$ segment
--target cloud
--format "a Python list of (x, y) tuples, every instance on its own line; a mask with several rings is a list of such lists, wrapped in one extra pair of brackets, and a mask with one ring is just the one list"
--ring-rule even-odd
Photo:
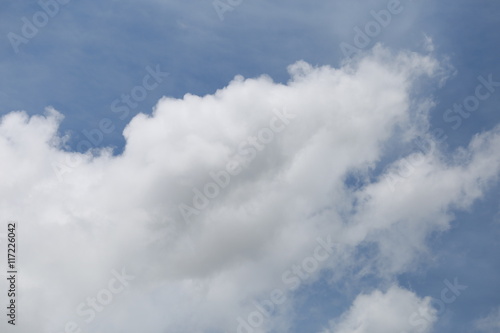
[(475, 323), (475, 327), (478, 331), (483, 332), (498, 332), (500, 328), (500, 307), (497, 307), (490, 312), (490, 314), (482, 318), (478, 319)]
[[(366, 265), (356, 259), (356, 249), (369, 243), (376, 246), (369, 269), (383, 279), (391, 280), (395, 274), (409, 270), (425, 250), (426, 235), (449, 228), (454, 208), (467, 209), (499, 175), (499, 128), (476, 136), (469, 146), (451, 157), (444, 154), (428, 132), (427, 116), (433, 102), (418, 96), (417, 84), (432, 85), (441, 68), (431, 56), (406, 52), (394, 53), (378, 45), (362, 58), (337, 69), (328, 66), (316, 67), (301, 61), (289, 66), (290, 80), (285, 84), (274, 83), (268, 76), (248, 79), (238, 76), (224, 88), (205, 96), (185, 95), (182, 99), (162, 98), (151, 115), (140, 114), (133, 118), (123, 132), (126, 142), (123, 153), (115, 156), (109, 148), (98, 149), (82, 154), (64, 149), (68, 138), (57, 132), (63, 115), (49, 108), (45, 116), (28, 116), (23, 112), (12, 112), (2, 118), (0, 126), (0, 155), (2, 160), (0, 220), (19, 220), (20, 262), (24, 278), (19, 302), (24, 304), (22, 316), (31, 320), (19, 323), (21, 332), (60, 332), (69, 320), (88, 332), (106, 331), (236, 331), (237, 318), (254, 310), (253, 300), (267, 297), (272, 289), (283, 286), (282, 273), (312, 253), (318, 236), (330, 235), (335, 242), (343, 244), (343, 250), (326, 261), (322, 269), (346, 279), (351, 268)], [(80, 305), (111, 290), (113, 275), (123, 268), (136, 278), (89, 322), (76, 311)], [(406, 150), (418, 136), (425, 138), (434, 149), (423, 151), (414, 170), (396, 183), (390, 179), (400, 175), (401, 158), (394, 159), (394, 150)], [(292, 325), (294, 299), (291, 290), (285, 303), (255, 331)], [(400, 289), (391, 289), (386, 294), (374, 293), (370, 297), (403, 301), (405, 311), (423, 300)], [(239, 166), (240, 172), (230, 176), (228, 185), (219, 185), (213, 176), (228, 173), (228, 163)], [(187, 206), (197, 211), (185, 219), (180, 208)], [(304, 284), (313, 283), (322, 270), (316, 270)], [(357, 179), (354, 187), (349, 179)]]
[[(369, 294), (361, 294), (354, 301), (350, 309), (337, 320), (330, 324), (331, 328), (323, 331), (322, 333), (399, 333), (403, 332), (412, 333), (422, 333), (431, 332), (432, 324), (437, 320), (436, 310), (432, 308), (430, 298), (420, 298), (413, 293), (397, 286), (392, 286), (385, 293), (377, 289)], [(425, 314), (424, 318), (421, 314)]]
[[(402, 161), (398, 160), (388, 167), (385, 180), (367, 185), (365, 189), (356, 193), (361, 204), (360, 213), (353, 217), (353, 224), (347, 235), (355, 242), (364, 239), (372, 241), (378, 245), (377, 265), (386, 273), (391, 274), (401, 273), (409, 269), (412, 257), (417, 253), (425, 253), (425, 238), (430, 232), (448, 229), (453, 218), (452, 209), (467, 210), (476, 199), (480, 198), (485, 190), (498, 179), (499, 163), (498, 153), (500, 128), (496, 126), (492, 131), (476, 135), (466, 149), (460, 149), (451, 156), (445, 157), (435, 147), (436, 143), (431, 141), (425, 154), (421, 151), (410, 155), (414, 162), (409, 171), (405, 171), (405, 177), (401, 176), (400, 165)], [(388, 185), (399, 177), (394, 189)]]

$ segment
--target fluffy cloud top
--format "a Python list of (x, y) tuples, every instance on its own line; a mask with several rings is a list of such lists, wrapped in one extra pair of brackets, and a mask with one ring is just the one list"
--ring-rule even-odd
[[(123, 154), (115, 155), (107, 148), (82, 154), (64, 150), (65, 137), (57, 133), (62, 116), (50, 108), (45, 116), (28, 117), (24, 112), (13, 112), (3, 117), (0, 126), (1, 183), (0, 220), (19, 220), (20, 229), (22, 280), (20, 298), (25, 319), (19, 326), (20, 332), (61, 332), (70, 321), (86, 332), (116, 331), (127, 332), (188, 332), (237, 331), (238, 317), (244, 318), (255, 309), (254, 300), (266, 298), (275, 287), (284, 290), (289, 299), (253, 331), (285, 330), (293, 324), (294, 292), (282, 277), (293, 265), (304, 263), (314, 250), (318, 237), (328, 235), (342, 247), (321, 265), (326, 272), (336, 272), (336, 279), (346, 278), (351, 267), (362, 265), (386, 280), (407, 269), (425, 249), (426, 234), (448, 228), (455, 208), (467, 208), (499, 174), (500, 128), (478, 135), (469, 146), (450, 158), (444, 156), (427, 131), (427, 113), (432, 102), (416, 99), (415, 83), (434, 79), (440, 65), (430, 56), (404, 52), (395, 54), (379, 46), (363, 58), (337, 69), (298, 62), (288, 68), (292, 79), (284, 86), (265, 76), (249, 80), (238, 76), (223, 89), (203, 97), (187, 95), (182, 99), (162, 98), (151, 116), (139, 114), (125, 128), (126, 145)], [(352, 333), (360, 321), (365, 333), (373, 329), (396, 329), (407, 324), (397, 316), (409, 314), (416, 306), (428, 307), (427, 301), (397, 287), (385, 292), (359, 296), (335, 330)], [(89, 297), (104, 296), (103, 288), (118, 288), (111, 282), (123, 266), (134, 278), (123, 292), (115, 294), (112, 302), (90, 316)], [(392, 160), (395, 152), (411, 148), (413, 138), (422, 137), (430, 148), (412, 156), (415, 168), (401, 176), (401, 159)], [(370, 265), (356, 261), (356, 249), (367, 244), (376, 245)], [(364, 312), (378, 303), (387, 308), (387, 324)], [(321, 270), (316, 269), (300, 280), (303, 284), (313, 283)]]
[(483, 332), (489, 333), (498, 332), (500, 329), (500, 307), (497, 308), (492, 310), (490, 314), (484, 317), (477, 320), (476, 323), (476, 327), (475, 327), (478, 331)]
[(338, 322), (331, 323), (331, 330), (326, 330), (322, 333), (424, 333), (429, 332), (436, 319), (436, 312), (430, 304), (430, 298), (421, 299), (411, 292), (396, 286), (392, 286), (387, 292), (383, 293), (377, 290), (369, 294), (359, 295), (355, 300), (350, 309), (339, 318)]

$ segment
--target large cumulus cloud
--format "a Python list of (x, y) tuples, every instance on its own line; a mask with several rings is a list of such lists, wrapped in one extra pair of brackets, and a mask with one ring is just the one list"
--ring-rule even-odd
[[(418, 84), (432, 82), (441, 71), (438, 62), (430, 56), (406, 52), (394, 54), (379, 45), (363, 57), (339, 68), (315, 67), (300, 61), (288, 67), (291, 77), (287, 84), (276, 84), (267, 76), (247, 80), (238, 76), (224, 88), (211, 95), (161, 99), (151, 115), (140, 114), (130, 121), (124, 132), (126, 143), (123, 153), (115, 156), (108, 147), (83, 154), (64, 150), (65, 137), (57, 131), (63, 116), (52, 108), (43, 116), (28, 117), (24, 112), (12, 112), (2, 118), (0, 129), (1, 183), (0, 220), (18, 220), (20, 227), (23, 317), (31, 319), (20, 323), (21, 331), (62, 332), (66, 322), (73, 320), (86, 332), (113, 331), (188, 332), (237, 331), (238, 319), (254, 309), (253, 300), (267, 297), (274, 288), (283, 285), (283, 273), (312, 253), (319, 236), (332, 238), (341, 248), (321, 264), (334, 284), (358, 264), (387, 282), (408, 269), (424, 251), (427, 234), (449, 228), (453, 210), (468, 208), (499, 175), (499, 128), (479, 135), (458, 154), (444, 157), (437, 142), (428, 133), (427, 116), (433, 101), (418, 97)], [(107, 286), (109, 279), (124, 267), (135, 278), (125, 292), (115, 296), (112, 302), (88, 324), (74, 309)], [(381, 293), (358, 297), (338, 332), (351, 332), (350, 318), (370, 302), (393, 298), (406, 304), (399, 312), (426, 303), (415, 295), (398, 288)], [(290, 298), (255, 331), (289, 328), (293, 314), (293, 291), (285, 288)], [(430, 148), (418, 154), (418, 167), (395, 184), (391, 179), (400, 177), (398, 165), (415, 138), (423, 139)], [(357, 262), (356, 248), (371, 243), (375, 249), (369, 262)], [(216, 195), (206, 195), (207, 184), (219, 185)], [(321, 270), (317, 269), (302, 283), (313, 283)], [(403, 327), (397, 321), (392, 327)]]

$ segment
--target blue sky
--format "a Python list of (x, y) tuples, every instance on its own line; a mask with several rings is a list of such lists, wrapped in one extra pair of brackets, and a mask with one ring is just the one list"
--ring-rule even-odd
[[(387, 2), (374, 1), (368, 2), (320, 1), (313, 6), (300, 1), (251, 3), (244, 2), (235, 9), (224, 14), (224, 21), (220, 21), (211, 1), (196, 1), (188, 5), (170, 1), (109, 1), (111, 2), (70, 3), (61, 6), (61, 11), (26, 44), (21, 44), (16, 55), (7, 37), (2, 39), (2, 111), (25, 110), (31, 114), (40, 113), (48, 104), (64, 111), (66, 119), (61, 128), (77, 132), (83, 128), (93, 126), (96, 119), (109, 114), (111, 102), (137, 84), (144, 76), (146, 66), (158, 65), (171, 76), (140, 105), (141, 111), (149, 113), (161, 95), (181, 97), (186, 93), (205, 95), (223, 87), (238, 73), (248, 78), (266, 74), (279, 82), (287, 82), (286, 66), (301, 59), (314, 64), (338, 65), (343, 57), (339, 43), (352, 41), (354, 34), (352, 26), (362, 26), (371, 19), (369, 11), (383, 9)], [(447, 3), (407, 1), (401, 14), (394, 17), (394, 22), (370, 43), (381, 42), (392, 47), (418, 50), (424, 33), (434, 38), (437, 54), (449, 58), (458, 74), (439, 91), (433, 92), (441, 98), (435, 112), (436, 124), (443, 120), (439, 115), (455, 101), (470, 92), (476, 84), (476, 76), (498, 72), (498, 38), (496, 31), (498, 5), (490, 1)], [(41, 9), (35, 0), (18, 3), (2, 3), (2, 31), (20, 33), (23, 24), (21, 17), (29, 17)], [(479, 124), (495, 124), (492, 108), (499, 103), (497, 95), (480, 106), (483, 111), (465, 123), (460, 134), (450, 133), (454, 142), (483, 129)], [(105, 140), (116, 145), (120, 139), (120, 130)]]
[[(52, 107), (64, 116), (56, 130), (58, 138), (68, 134), (67, 142), (57, 148), (61, 151), (84, 153), (77, 145), (85, 139), (83, 131), (94, 131), (103, 119), (108, 119), (114, 128), (101, 136), (93, 148), (113, 147), (109, 160), (120, 159), (127, 141), (132, 152), (147, 151), (157, 155), (163, 146), (176, 149), (173, 144), (144, 144), (164, 134), (141, 137), (139, 129), (155, 134), (156, 127), (141, 117), (133, 119), (138, 113), (152, 114), (155, 107), (159, 110), (205, 108), (204, 104), (193, 98), (183, 106), (184, 95), (208, 96), (206, 109), (210, 109), (212, 95), (224, 88), (239, 74), (246, 79), (267, 76), (279, 87), (295, 82), (287, 67), (302, 60), (317, 68), (324, 66), (339, 68), (346, 62), (340, 43), (354, 44), (355, 27), (365, 28), (373, 18), (371, 11), (387, 10), (389, 1), (350, 1), (338, 0), (298, 1), (234, 1), (235, 5), (220, 18), (212, 1), (133, 0), (115, 1), (103, 0), (58, 4), (58, 10), (32, 38), (16, 46), (9, 39), (9, 32), (22, 36), (23, 16), (30, 20), (42, 8), (37, 1), (5, 2), (0, 3), (0, 111), (2, 116), (21, 110), (30, 116), (43, 115), (46, 107)], [(394, 297), (410, 297), (401, 290), (412, 292), (420, 300), (427, 296), (439, 299), (445, 281), (456, 279), (469, 287), (442, 314), (436, 315), (428, 332), (496, 332), (498, 325), (488, 331), (487, 321), (499, 323), (500, 289), (499, 235), (500, 231), (498, 172), (475, 183), (482, 184), (468, 204), (453, 200), (438, 214), (421, 219), (448, 219), (447, 227), (429, 228), (417, 242), (418, 254), (399, 268), (381, 274), (386, 259), (370, 246), (379, 246), (397, 227), (374, 233), (352, 249), (339, 267), (330, 261), (315, 277), (290, 294), (290, 301), (265, 332), (350, 332), (350, 315), (355, 316), (354, 305), (359, 296), (378, 290), (385, 292), (393, 285), (399, 285)], [(496, 88), (467, 118), (461, 117), (458, 129), (444, 116), (454, 103), (462, 103), (487, 78), (500, 82), (500, 3), (484, 0), (431, 1), (401, 0), (401, 12), (392, 15), (390, 23), (376, 34), (353, 62), (366, 57), (377, 43), (393, 54), (411, 52), (434, 59), (439, 65), (431, 79), (407, 77), (413, 88), (407, 95), (416, 109), (432, 99), (426, 119), (416, 131), (422, 135), (441, 130), (437, 161), (458, 159), (464, 163), (476, 156), (472, 149), (463, 161), (454, 155), (457, 149), (466, 148), (479, 133), (494, 132), (499, 124), (500, 88)], [(381, 135), (373, 140), (387, 140), (387, 145), (370, 162), (375, 164), (371, 171), (361, 169), (360, 184), (352, 187), (361, 191), (390, 169), (390, 164), (417, 150), (411, 143), (399, 143), (397, 137), (386, 139)], [(147, 195), (124, 198), (122, 202), (162, 214), (161, 200), (190, 200), (189, 194), (173, 192), (169, 194), (146, 186), (150, 181), (165, 185), (168, 177), (137, 179), (137, 190), (147, 188)], [(201, 316), (199, 326), (179, 326), (169, 319), (152, 318), (145, 331), (176, 329), (188, 332), (229, 332), (232, 320), (217, 312)], [(167, 73), (123, 119), (112, 108), (112, 102), (131, 92), (155, 69)], [(206, 170), (212, 170), (223, 155), (216, 144), (212, 148), (201, 145), (199, 157), (189, 161), (206, 165)], [(252, 178), (252, 170), (269, 166), (269, 172), (285, 172), (268, 156), (251, 163), (249, 174), (233, 182), (238, 185)], [(160, 293), (166, 297), (170, 288), (187, 280), (167, 278), (157, 271), (144, 285), (169, 284)], [(176, 178), (192, 185), (204, 178), (179, 156), (179, 169), (187, 173)], [(50, 212), (66, 212), (76, 205), (92, 205), (92, 199), (76, 193), (87, 190), (82, 184), (75, 193), (73, 206), (55, 205)], [(275, 280), (262, 278), (262, 285), (255, 286), (255, 293), (233, 297), (241, 304), (271, 288)], [(241, 99), (251, 96), (248, 111), (261, 108), (267, 97), (252, 95), (262, 90), (250, 87)], [(194, 117), (193, 124), (185, 125), (188, 134), (204, 128), (196, 113), (185, 111), (187, 119)], [(41, 324), (45, 332), (60, 328), (66, 317), (55, 310), (55, 322)], [(103, 215), (114, 221), (119, 218), (120, 203), (111, 203)], [(140, 287), (130, 291), (132, 299), (155, 304)], [(124, 300), (124, 305), (109, 317), (119, 321), (134, 302)], [(224, 117), (215, 122), (205, 121), (215, 131), (226, 131)], [(118, 265), (117, 255), (99, 264), (101, 272), (109, 272), (107, 264)], [(206, 302), (215, 307), (232, 303), (222, 296)], [(237, 138), (238, 124), (227, 130), (228, 138)], [(76, 214), (83, 230), (87, 230), (85, 213)], [(224, 195), (217, 207), (229, 206), (230, 193)], [(311, 214), (323, 215), (324, 206), (317, 205)], [(190, 318), (189, 311), (179, 311), (178, 318)], [(159, 301), (157, 306), (171, 309), (168, 301)], [(179, 232), (185, 227), (176, 225), (165, 229)], [(129, 123), (130, 136), (126, 140), (122, 133)], [(294, 154), (293, 150), (282, 149), (276, 155)], [(102, 314), (103, 328), (110, 329), (111, 325)], [(128, 168), (114, 174), (127, 178)], [(21, 219), (16, 212), (8, 212), (8, 218)], [(337, 277), (331, 272), (345, 269), (345, 274)], [(101, 179), (103, 188), (116, 183)], [(251, 114), (240, 117), (251, 123), (254, 119)], [(302, 260), (308, 245), (296, 254)], [(182, 116), (172, 116), (171, 120), (186, 121)], [(124, 191), (118, 180), (114, 191)], [(498, 155), (500, 147), (493, 146), (490, 150)], [(145, 153), (141, 160), (156, 159)], [(216, 137), (208, 128), (206, 138)], [(221, 262), (215, 271), (224, 273)], [(309, 190), (306, 185), (301, 193), (306, 196)], [(39, 202), (43, 207), (51, 206), (50, 202)], [(92, 231), (92, 242), (100, 239)], [(247, 281), (234, 278), (235, 285)], [(400, 64), (394, 55), (394, 69)], [(117, 238), (127, 239), (127, 231)], [(258, 256), (259, 250), (247, 256)]]

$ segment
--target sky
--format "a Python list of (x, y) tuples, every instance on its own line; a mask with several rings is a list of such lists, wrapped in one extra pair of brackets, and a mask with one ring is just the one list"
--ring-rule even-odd
[[(157, 332), (238, 333), (491, 333), (500, 332), (500, 240), (500, 34), (500, 3), (492, 0), (325, 0), (307, 1), (191, 0), (109, 0), (80, 2), (69, 0), (0, 2), (0, 275), (1, 331), (29, 333)], [(16, 295), (12, 298), (7, 262), (9, 226), (16, 223)], [(10, 300), (15, 300), (15, 322), (8, 316)]]

